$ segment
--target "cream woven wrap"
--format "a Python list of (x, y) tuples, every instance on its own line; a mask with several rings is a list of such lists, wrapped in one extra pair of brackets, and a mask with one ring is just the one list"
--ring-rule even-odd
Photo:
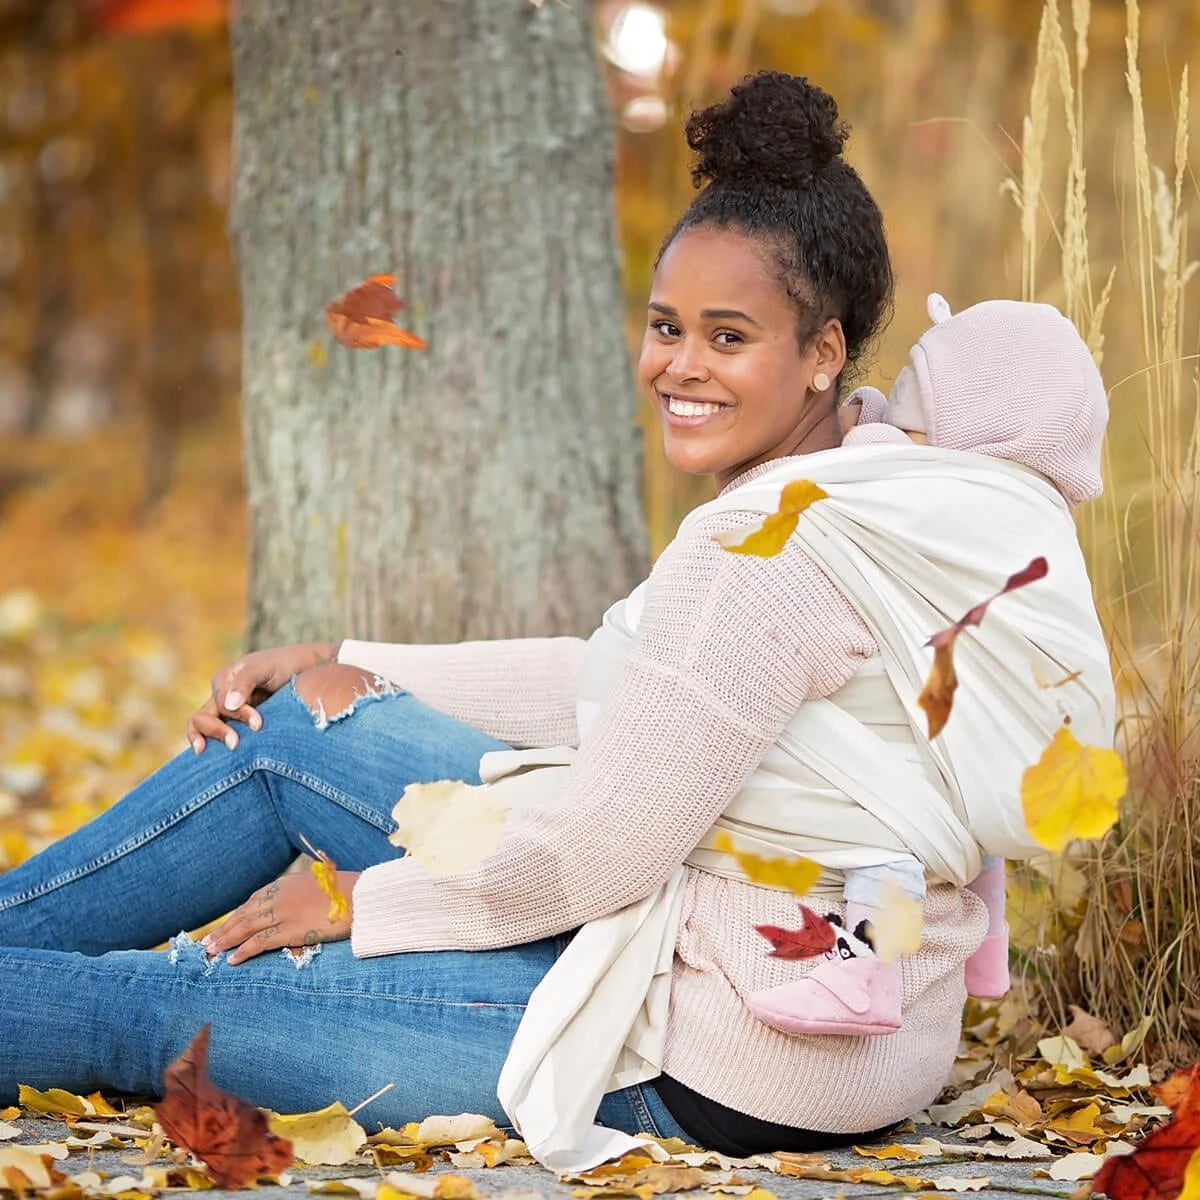
[[(727, 828), (742, 846), (764, 853), (805, 855), (822, 864), (824, 888), (838, 887), (842, 870), (916, 855), (932, 877), (963, 886), (978, 873), (981, 852), (1021, 858), (1039, 850), (1024, 827), (1019, 798), (1020, 776), (1039, 756), (1065, 715), (1085, 743), (1112, 745), (1114, 698), (1109, 665), (1073, 523), (1058, 492), (1040, 476), (1008, 462), (934, 448), (873, 445), (792, 459), (690, 513), (680, 530), (716, 510), (772, 513), (783, 487), (799, 477), (815, 481), (830, 495), (804, 512), (795, 535), (858, 608), (881, 646), (880, 663), (829, 698), (805, 703), (714, 827), (685, 861), (692, 868), (740, 878), (737, 861), (711, 847), (714, 832)], [(640, 902), (584, 925), (533, 994), (499, 1079), (498, 1098), (538, 1160), (557, 1171), (579, 1171), (631, 1148), (637, 1139), (592, 1123), (602, 1095), (660, 1074), (685, 866), (679, 867), (664, 886)], [(1005, 597), (955, 649), (960, 688), (945, 733), (930, 746), (915, 699), (930, 664), (929, 635), (956, 620), (1039, 553), (1049, 559), (1050, 575), (1035, 586)], [(580, 681), (580, 732), (584, 736), (635, 639), (644, 585), (612, 608), (588, 646)], [(557, 794), (573, 753), (562, 749), (488, 754), (480, 773), (520, 801)], [(896, 740), (895, 728), (907, 724), (909, 737)]]

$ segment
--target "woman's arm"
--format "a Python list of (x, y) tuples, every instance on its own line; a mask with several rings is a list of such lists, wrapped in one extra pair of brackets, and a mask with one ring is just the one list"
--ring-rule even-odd
[(797, 543), (774, 560), (726, 553), (710, 538), (713, 532), (748, 522), (748, 513), (724, 513), (698, 523), (662, 555), (652, 575), (639, 633), (614, 692), (569, 773), (561, 804), (516, 813), (498, 850), (475, 870), (434, 880), (410, 857), (364, 871), (355, 888), (353, 942), (357, 955), (428, 949), (491, 947), (522, 942), (569, 929), (638, 900), (665, 881), (724, 809), (805, 699), (835, 691), (877, 647), (855, 610)]
[(576, 685), (585, 642), (574, 637), (505, 639), (440, 645), (397, 644), (343, 640), (336, 661), (370, 670), (415, 695), (421, 701), (516, 747), (542, 747), (577, 744)]

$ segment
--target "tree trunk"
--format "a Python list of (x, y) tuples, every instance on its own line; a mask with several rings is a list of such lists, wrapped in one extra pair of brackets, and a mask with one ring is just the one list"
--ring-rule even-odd
[[(612, 221), (612, 135), (585, 0), (536, 6), (524, 0), (338, 0), (241, 0), (233, 21), (237, 174), (233, 229), (242, 282), (244, 415), (251, 535), (249, 642), (251, 646), (344, 635), (415, 642), (586, 631), (645, 571), (645, 538), (640, 503), (640, 457)], [(428, 349), (353, 350), (331, 341), (322, 310), (328, 301), (375, 273), (394, 273), (406, 307), (397, 320), (429, 341)]]

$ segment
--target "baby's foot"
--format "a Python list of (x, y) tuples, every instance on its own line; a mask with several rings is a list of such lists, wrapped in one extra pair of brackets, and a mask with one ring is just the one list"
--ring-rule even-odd
[(891, 1034), (901, 1026), (901, 972), (899, 963), (885, 963), (874, 957), (859, 956), (847, 958), (835, 957), (826, 958), (804, 977), (786, 984), (752, 993), (746, 1000), (751, 1012), (766, 1024), (787, 1033), (868, 1036)]
[(975, 997), (991, 999), (1001, 998), (1009, 991), (1011, 984), (1009, 969), (1009, 929), (1007, 923), (1001, 923), (999, 927), (988, 933), (979, 947), (967, 960), (965, 966), (965, 978), (967, 994)]

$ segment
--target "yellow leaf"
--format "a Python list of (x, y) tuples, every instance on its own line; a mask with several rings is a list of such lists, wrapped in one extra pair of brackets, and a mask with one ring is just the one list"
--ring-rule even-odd
[(1053, 851), (1060, 851), (1073, 839), (1101, 837), (1115, 822), (1118, 815), (1118, 802), (1127, 792), (1126, 768), (1114, 750), (1081, 745), (1066, 725), (1057, 731), (1038, 763), (1024, 771), (1021, 786), (1021, 797), (1027, 827), (1038, 843)]
[(21, 1115), (21, 1107), (13, 1105), (0, 1109), (0, 1120), (11, 1120), (15, 1119)]
[(798, 524), (800, 514), (817, 501), (828, 498), (828, 493), (809, 480), (795, 480), (782, 489), (778, 511), (750, 525), (715, 535), (715, 541), (731, 552), (763, 557), (772, 557), (779, 554)]
[(855, 1153), (863, 1156), (881, 1160), (891, 1160), (896, 1159), (912, 1161), (925, 1157), (924, 1153), (918, 1148), (898, 1143), (893, 1143), (882, 1148), (862, 1147), (856, 1146), (852, 1147)]
[(763, 557), (772, 557), (778, 555), (798, 525), (799, 513), (777, 513), (772, 514), (753, 524), (715, 534), (714, 538), (723, 548), (734, 553)]
[[(0, 1171), (12, 1171), (19, 1174), (32, 1188), (47, 1188), (51, 1185), (52, 1177), (49, 1156), (44, 1156), (24, 1147), (13, 1146), (0, 1148)], [(0, 1181), (7, 1177), (0, 1174)]]
[(713, 838), (713, 848), (735, 857), (748, 878), (754, 882), (787, 890), (799, 895), (807, 894), (821, 875), (820, 865), (806, 858), (777, 858), (769, 859), (738, 851), (735, 847), (732, 838), (724, 831), (719, 831)]
[(424, 1147), (446, 1145), (452, 1145), (477, 1139), (503, 1138), (492, 1118), (480, 1114), (464, 1113), (452, 1116), (442, 1115), (432, 1115), (417, 1123), (408, 1123), (403, 1131), (410, 1139)]
[(42, 1092), (22, 1083), (19, 1087), (19, 1102), (21, 1107), (29, 1111), (50, 1115), (88, 1115), (91, 1111), (87, 1101), (82, 1097), (61, 1089), (53, 1088)]
[(291, 1115), (272, 1114), (269, 1120), (269, 1130), (291, 1141), (296, 1158), (310, 1165), (340, 1165), (353, 1159), (357, 1151), (366, 1141), (366, 1132), (352, 1117), (341, 1102), (337, 1101), (323, 1109), (307, 1113)]
[(1200, 1200), (1200, 1148), (1190, 1156), (1184, 1175), (1183, 1186), (1177, 1200)]
[(393, 845), (402, 846), (431, 875), (438, 878), (461, 873), (474, 867), (498, 847), (504, 829), (507, 807), (488, 786), (471, 786), (458, 781), (440, 781), (431, 783), (409, 785), (391, 812), (398, 829), (389, 838)]
[(348, 899), (338, 886), (336, 863), (322, 852), (318, 851), (312, 862), (311, 870), (322, 891), (328, 896), (331, 902), (328, 917), (330, 922), (343, 921), (350, 917), (350, 907)]
[(876, 955), (884, 962), (894, 962), (906, 955), (915, 953), (920, 949), (923, 925), (923, 905), (907, 895), (890, 875), (884, 882), (871, 924)]

